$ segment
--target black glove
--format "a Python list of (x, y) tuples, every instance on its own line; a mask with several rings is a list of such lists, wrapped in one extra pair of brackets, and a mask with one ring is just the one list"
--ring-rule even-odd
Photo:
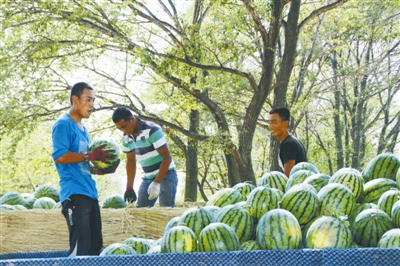
[(113, 173), (115, 172), (120, 163), (120, 159), (118, 159), (113, 165), (108, 168), (104, 169), (95, 168), (92, 173), (97, 175), (101, 175)]
[(124, 196), (124, 200), (129, 203), (132, 203), (136, 201), (137, 199), (137, 197), (135, 191), (132, 189), (128, 189), (127, 191), (126, 189)]

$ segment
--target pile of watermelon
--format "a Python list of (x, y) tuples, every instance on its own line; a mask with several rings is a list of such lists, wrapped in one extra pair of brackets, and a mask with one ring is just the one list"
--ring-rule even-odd
[(59, 208), (61, 205), (59, 201), (59, 191), (54, 185), (48, 184), (43, 184), (36, 188), (35, 193), (27, 193), (9, 192), (3, 195), (0, 199), (0, 211), (17, 210), (40, 209), (50, 209)]
[[(247, 183), (241, 183), (231, 188), (226, 188), (214, 193), (204, 207), (193, 207), (185, 211), (181, 216), (172, 218), (166, 226), (163, 237), (152, 243), (147, 253), (224, 252), (238, 250), (285, 250), (307, 248), (313, 249), (330, 248), (361, 248), (365, 247), (400, 248), (400, 159), (390, 153), (384, 153), (373, 158), (362, 172), (352, 168), (342, 168), (331, 176), (321, 173), (312, 163), (302, 163), (295, 165), (287, 179), (282, 173), (273, 171), (265, 174), (259, 179), (257, 186)], [(114, 246), (108, 254), (118, 254), (118, 247)]]

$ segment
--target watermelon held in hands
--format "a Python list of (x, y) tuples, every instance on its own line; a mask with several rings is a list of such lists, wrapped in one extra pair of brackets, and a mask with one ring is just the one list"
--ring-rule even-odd
[(136, 254), (135, 250), (130, 246), (125, 244), (119, 243), (113, 243), (115, 244), (111, 244), (104, 249), (100, 254), (99, 256), (108, 256), (113, 255), (111, 256), (120, 255), (132, 255)]
[(104, 144), (106, 144), (103, 148), (103, 150), (112, 149), (114, 150), (113, 155), (114, 153), (115, 157), (113, 160), (109, 160), (105, 162), (94, 160), (90, 162), (96, 167), (100, 169), (106, 169), (111, 167), (118, 161), (120, 154), (120, 149), (116, 142), (111, 139), (95, 139), (91, 144), (89, 148), (89, 151), (91, 151), (95, 149), (95, 148)]

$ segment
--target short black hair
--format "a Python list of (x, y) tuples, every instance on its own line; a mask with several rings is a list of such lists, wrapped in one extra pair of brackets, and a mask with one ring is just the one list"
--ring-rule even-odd
[(72, 106), (72, 96), (76, 95), (79, 99), (83, 92), (83, 91), (85, 88), (88, 89), (93, 90), (93, 89), (88, 83), (84, 82), (80, 82), (75, 84), (71, 87), (70, 96), (70, 103)]
[(113, 111), (112, 119), (114, 123), (118, 123), (119, 121), (124, 120), (124, 121), (129, 122), (131, 117), (134, 115), (132, 113), (128, 108), (124, 107), (119, 107)]
[(278, 107), (276, 108), (272, 108), (274, 109), (270, 110), (269, 114), (278, 114), (282, 121), (290, 121), (290, 112), (288, 108), (284, 107)]

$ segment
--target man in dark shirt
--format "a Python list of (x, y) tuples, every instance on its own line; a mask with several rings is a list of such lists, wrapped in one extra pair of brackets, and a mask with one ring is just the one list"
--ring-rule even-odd
[(290, 135), (288, 130), (290, 117), (290, 112), (286, 107), (282, 107), (272, 109), (269, 113), (270, 115), (269, 125), (270, 125), (271, 134), (277, 138), (280, 142), (279, 151), (279, 158), (281, 169), (288, 178), (290, 173), (290, 172), (294, 165), (300, 162), (307, 162), (306, 152), (304, 147), (300, 141), (291, 135)]

